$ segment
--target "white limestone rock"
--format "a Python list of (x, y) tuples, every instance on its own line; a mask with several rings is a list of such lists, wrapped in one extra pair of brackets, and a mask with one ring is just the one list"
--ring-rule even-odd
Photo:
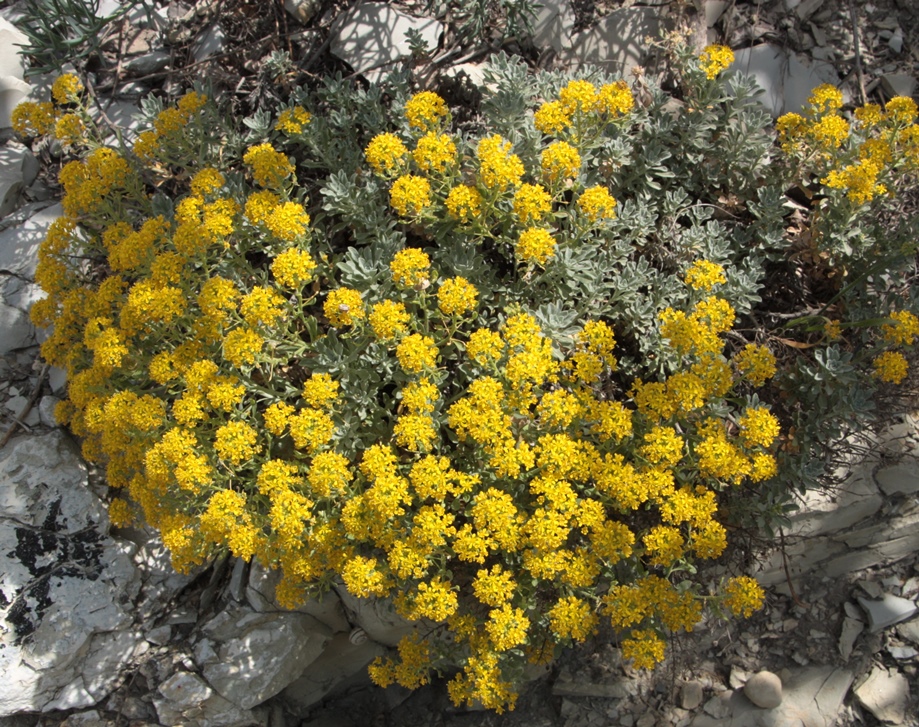
[(33, 280), (37, 261), (37, 254), (39, 246), (44, 239), (51, 224), (62, 215), (62, 209), (59, 203), (35, 212), (21, 224), (6, 229), (0, 232), (0, 272), (5, 272)]
[(763, 709), (773, 709), (781, 704), (783, 697), (781, 679), (774, 673), (764, 670), (754, 675), (747, 680), (743, 688), (745, 696), (754, 704)]
[(358, 598), (349, 593), (343, 585), (335, 588), (348, 615), (348, 620), (355, 626), (362, 628), (372, 640), (385, 645), (393, 647), (397, 646), (402, 637), (410, 635), (417, 630), (419, 624), (410, 622), (395, 612), (392, 601), (388, 599), (370, 598)]
[(94, 706), (112, 687), (122, 665), (135, 656), (138, 638), (128, 630), (133, 619), (131, 602), (140, 588), (139, 576), (131, 560), (133, 546), (108, 538), (106, 507), (88, 490), (86, 470), (70, 440), (57, 430), (46, 435), (17, 439), (0, 454), (0, 618), (2, 622), (0, 657), (0, 716), (19, 712)]
[(536, 12), (531, 39), (534, 45), (539, 48), (552, 47), (556, 53), (562, 53), (565, 48), (570, 47), (572, 34), (576, 18), (570, 0), (543, 0)]
[(322, 654), (307, 667), (305, 671), (284, 690), (282, 696), (290, 708), (298, 714), (305, 716), (310, 708), (335, 690), (342, 687), (353, 678), (366, 679), (366, 667), (378, 656), (382, 656), (387, 650), (379, 644), (368, 640), (358, 644), (352, 643), (347, 633), (339, 633), (326, 646)]
[(28, 44), (28, 37), (6, 18), (0, 17), (0, 128), (5, 128), (11, 125), (11, 116), (13, 109), (31, 92), (31, 86), (23, 80), (25, 67), (20, 46)]
[(386, 3), (369, 2), (358, 4), (338, 17), (333, 24), (330, 40), (330, 53), (350, 64), (356, 73), (362, 74), (371, 82), (379, 81), (391, 68), (393, 64), (409, 56), (411, 52), (406, 36), (408, 30), (417, 30), (429, 49), (437, 48), (444, 26), (434, 18), (420, 18), (405, 14)]
[(280, 692), (298, 677), (321, 653), (332, 635), (329, 629), (312, 617), (297, 613), (256, 613), (244, 608), (234, 608), (219, 615), (203, 628), (205, 633), (216, 642), (217, 660), (204, 664), (202, 671), (207, 682), (222, 696), (244, 710), (254, 707)]
[(632, 70), (644, 62), (647, 49), (646, 37), (658, 38), (664, 26), (659, 11), (650, 7), (632, 7), (614, 10), (593, 27), (574, 35), (570, 46), (562, 50), (560, 57), (567, 64), (578, 66), (590, 64), (627, 79)]
[(801, 112), (814, 88), (825, 83), (838, 86), (839, 79), (832, 64), (820, 61), (807, 65), (794, 54), (789, 54), (780, 47), (770, 44), (763, 44), (750, 48), (744, 48), (735, 52), (735, 61), (730, 68), (753, 76), (765, 93), (757, 99), (775, 118), (787, 112)]
[[(275, 592), (282, 573), (278, 570), (271, 570), (265, 567), (257, 560), (250, 562), (248, 583), (245, 590), (247, 602), (255, 610), (261, 612), (270, 612), (284, 610), (276, 601)], [(331, 590), (317, 598), (311, 598), (292, 611), (312, 616), (330, 629), (332, 633), (350, 632), (352, 628), (346, 617), (341, 601), (336, 592)]]
[(34, 345), (36, 341), (36, 332), (27, 315), (19, 309), (0, 301), (0, 355), (4, 355), (12, 351)]
[(897, 725), (903, 724), (906, 716), (906, 709), (909, 702), (909, 683), (906, 677), (895, 669), (888, 670), (880, 666), (875, 666), (867, 679), (854, 690), (855, 695), (859, 702), (880, 721)]

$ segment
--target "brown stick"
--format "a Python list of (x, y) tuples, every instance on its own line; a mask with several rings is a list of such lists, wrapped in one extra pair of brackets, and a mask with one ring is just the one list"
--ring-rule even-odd
[(7, 431), (0, 442), (0, 449), (2, 449), (9, 441), (13, 434), (20, 425), (23, 425), (23, 420), (29, 413), (37, 400), (50, 367), (46, 362), (42, 368), (35, 386), (31, 394), (29, 399), (18, 416), (13, 418), (13, 423)]
[(861, 60), (857, 14), (855, 0), (850, 0), (849, 4), (851, 21), (853, 33), (856, 74), (859, 87), (861, 105), (867, 104), (867, 96)]

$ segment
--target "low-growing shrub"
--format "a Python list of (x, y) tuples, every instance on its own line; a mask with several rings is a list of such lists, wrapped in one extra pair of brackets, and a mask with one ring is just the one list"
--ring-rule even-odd
[[(152, 124), (128, 149), (101, 146), (76, 76), (58, 78), (52, 103), (22, 104), (13, 120), (23, 136), (53, 135), (72, 158), (60, 172), (64, 212), (42, 245), (37, 280), (49, 295), (31, 311), (35, 324), (54, 327), (41, 353), (69, 373), (68, 397), (55, 414), (82, 438), (84, 457), (105, 466), (115, 526), (142, 518), (160, 531), (178, 570), (187, 571), (225, 551), (282, 570), (278, 599), (289, 607), (340, 582), (357, 597), (392, 598), (398, 612), (422, 627), (369, 669), (375, 681), (417, 687), (435, 672), (457, 670), (448, 687), (454, 701), (512, 708), (526, 661), (547, 661), (563, 646), (589, 638), (603, 618), (622, 634), (622, 654), (640, 668), (663, 660), (666, 633), (694, 627), (707, 606), (740, 615), (760, 607), (765, 594), (748, 575), (707, 583), (696, 564), (723, 556), (729, 535), (750, 513), (771, 526), (788, 510), (792, 490), (820, 475), (820, 458), (849, 425), (868, 414), (877, 383), (902, 381), (919, 323), (903, 294), (899, 276), (916, 262), (907, 223), (884, 218), (915, 179), (918, 143), (914, 104), (903, 98), (842, 117), (837, 91), (821, 86), (804, 116), (780, 119), (777, 147), (750, 80), (729, 72), (730, 50), (711, 46), (699, 59), (676, 47), (677, 100), (642, 77), (640, 103), (630, 84), (595, 73), (529, 75), (520, 62), (497, 56), (478, 127), (455, 131), (446, 101), (433, 92), (391, 88), (392, 102), (334, 79), (311, 95), (300, 89), (270, 123), (264, 114), (236, 126), (200, 88), (169, 106), (147, 101)], [(806, 251), (813, 274), (845, 270), (819, 290), (792, 289), (781, 308), (769, 284)], [(795, 183), (815, 201), (792, 226), (785, 193)]]

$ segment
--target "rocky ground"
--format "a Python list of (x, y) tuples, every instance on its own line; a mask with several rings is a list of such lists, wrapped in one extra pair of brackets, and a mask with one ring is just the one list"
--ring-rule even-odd
[[(108, 535), (100, 488), (52, 417), (65, 385), (62, 373), (36, 360), (40, 334), (28, 324), (27, 309), (41, 294), (32, 281), (37, 245), (57, 214), (57, 187), (38, 162), (45, 150), (22, 147), (6, 129), (0, 135), (0, 434), (12, 433), (0, 448), (0, 727), (47, 725), (247, 725), (341, 727), (356, 725), (447, 725), (775, 727), (894, 724), (919, 726), (919, 530), (919, 419), (909, 414), (884, 423), (883, 433), (858, 443), (868, 456), (862, 465), (851, 462), (837, 491), (810, 494), (785, 536), (785, 552), (759, 552), (761, 582), (770, 587), (767, 606), (750, 620), (725, 622), (713, 619), (674, 639), (670, 657), (654, 674), (636, 673), (622, 664), (613, 634), (602, 633), (529, 682), (515, 711), (504, 715), (452, 709), (441, 681), (412, 692), (370, 686), (362, 666), (398, 640), (403, 623), (342, 593), (291, 615), (273, 606), (271, 575), (241, 563), (222, 562), (195, 577), (175, 576), (154, 536), (137, 530)], [(762, 101), (775, 114), (797, 109), (817, 82), (837, 83), (854, 102), (915, 94), (919, 65), (919, 6), (912, 0), (711, 0), (667, 3), (572, 0), (546, 0), (531, 37), (503, 38), (498, 24), (492, 37), (464, 36), (462, 14), (431, 15), (426, 2), (378, 4), (299, 0), (268, 4), (254, 0), (197, 2), (155, 2), (133, 9), (79, 46), (108, 119), (130, 130), (139, 97), (149, 93), (174, 97), (197, 79), (208, 78), (244, 115), (271, 105), (288, 84), (312, 84), (329, 72), (376, 81), (410, 52), (403, 31), (413, 27), (427, 43), (427, 52), (413, 60), (415, 75), (436, 89), (458, 77), (478, 84), (486, 56), (500, 48), (520, 53), (536, 68), (569, 68), (591, 62), (623, 74), (639, 64), (654, 68), (644, 38), (685, 22), (697, 43), (726, 42), (736, 50), (738, 65), (757, 77), (766, 92)], [(8, 123), (9, 110), (27, 91), (9, 23), (0, 26), (0, 127)], [(26, 4), (2, 0), (0, 14), (8, 22), (21, 17)], [(118, 11), (118, 2), (102, 0), (99, 15)]]

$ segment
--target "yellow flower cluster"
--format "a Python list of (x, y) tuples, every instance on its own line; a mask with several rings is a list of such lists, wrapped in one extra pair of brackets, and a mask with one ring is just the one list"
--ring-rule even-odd
[(430, 268), (430, 258), (426, 253), (416, 248), (407, 248), (396, 253), (390, 264), (392, 279), (396, 286), (405, 289), (419, 287), (426, 287), (429, 282)]
[(704, 48), (699, 58), (701, 68), (709, 80), (716, 78), (719, 74), (733, 63), (734, 59), (734, 52), (727, 46), (714, 44)]
[(411, 127), (423, 130), (428, 130), (439, 125), (450, 114), (444, 100), (434, 92), (425, 91), (414, 95), (405, 103), (405, 115)]
[(251, 167), (254, 180), (259, 186), (269, 189), (280, 189), (294, 173), (294, 166), (286, 155), (276, 150), (269, 143), (263, 143), (249, 148), (243, 156), (244, 163)]
[(377, 174), (384, 175), (394, 173), (400, 169), (408, 151), (403, 142), (395, 135), (391, 133), (383, 133), (374, 137), (365, 149), (365, 158)]
[(603, 85), (598, 90), (594, 84), (583, 80), (572, 80), (560, 91), (558, 100), (545, 102), (534, 113), (534, 122), (537, 129), (546, 135), (558, 135), (574, 126), (575, 137), (587, 127), (600, 125), (609, 120), (628, 114), (634, 108), (634, 98), (629, 87), (624, 81)]
[(303, 129), (311, 122), (312, 117), (310, 113), (300, 106), (294, 106), (280, 112), (274, 129), (289, 135), (296, 135), (302, 133)]
[(431, 205), (431, 186), (426, 178), (412, 175), (403, 175), (394, 182), (390, 191), (390, 201), (393, 208), (402, 216), (417, 216), (427, 207)]

